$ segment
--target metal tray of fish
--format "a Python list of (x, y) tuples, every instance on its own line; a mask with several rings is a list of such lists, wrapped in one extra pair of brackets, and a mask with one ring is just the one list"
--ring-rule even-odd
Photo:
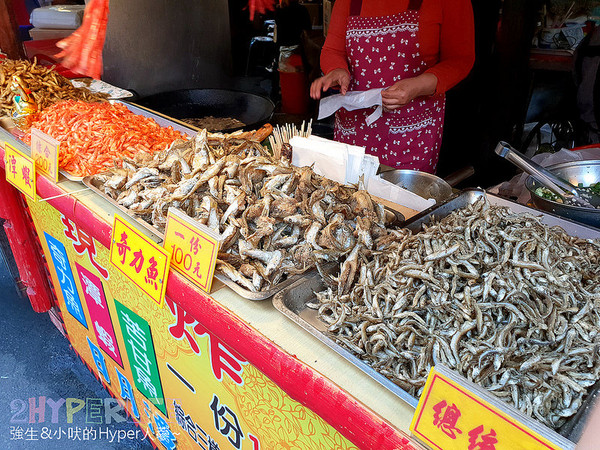
[[(295, 282), (304, 278), (307, 274), (292, 275), (269, 289), (257, 292), (253, 292), (240, 286), (225, 275), (218, 273), (214, 276), (242, 297), (254, 301), (267, 300), (282, 290), (288, 287)], [(158, 229), (147, 222), (132, 214), (130, 210), (119, 204), (113, 199), (100, 190), (96, 184), (94, 184), (95, 176), (87, 176), (82, 179), (82, 183), (92, 191), (107, 201), (112, 205), (118, 209), (125, 215), (132, 218), (142, 227), (157, 238), (157, 243), (162, 244), (164, 240), (164, 234)], [(306, 273), (315, 271), (314, 269)], [(399, 213), (396, 213), (396, 219)]]
[(313, 269), (304, 274), (298, 275), (293, 275), (273, 286), (269, 289), (264, 291), (253, 292), (240, 286), (225, 275), (218, 273), (214, 276), (242, 297), (254, 301), (260, 301), (269, 299), (278, 293), (294, 284), (294, 283), (303, 281), (307, 276), (317, 272)]
[(411, 395), (339, 345), (327, 335), (327, 324), (319, 319), (317, 310), (306, 306), (315, 301), (315, 293), (324, 290), (326, 286), (318, 272), (309, 273), (304, 279), (293, 284), (287, 289), (275, 295), (272, 302), (275, 308), (297, 324), (368, 375), (377, 382), (392, 392), (412, 407), (416, 407), (419, 400)]
[(148, 232), (158, 238), (157, 243), (161, 245), (164, 240), (164, 234), (159, 230), (147, 222), (132, 214), (130, 210), (119, 204), (113, 199), (100, 190), (96, 183), (95, 176), (86, 176), (80, 181), (92, 191), (107, 201), (112, 205), (118, 209), (125, 215), (133, 219)]
[[(323, 290), (327, 287), (318, 273), (312, 273), (303, 280), (292, 285), (287, 289), (275, 295), (273, 302), (274, 307), (297, 324), (400, 398), (412, 406), (416, 407), (418, 400), (335, 342), (327, 333), (328, 325), (319, 319), (317, 310), (307, 306), (316, 301), (315, 293)], [(455, 210), (463, 208), (486, 196), (491, 205), (505, 206), (517, 213), (529, 213), (540, 217), (545, 224), (551, 226), (559, 226), (571, 235), (586, 239), (595, 239), (600, 238), (600, 230), (585, 226), (558, 216), (527, 207), (499, 197), (487, 194), (483, 189), (468, 189), (463, 191), (458, 195), (441, 204), (435, 205), (406, 221), (403, 225), (415, 232), (419, 231), (424, 223), (443, 218)], [(580, 408), (580, 412), (564, 424), (557, 432), (576, 442), (582, 430), (581, 424), (587, 417), (597, 394), (599, 383), (589, 393)]]
[(469, 206), (467, 205), (473, 204), (482, 197), (487, 197), (490, 204), (498, 206), (504, 206), (509, 208), (512, 212), (519, 213), (528, 213), (540, 217), (542, 222), (549, 226), (559, 226), (565, 230), (569, 235), (585, 239), (596, 239), (600, 238), (600, 230), (553, 214), (528, 207), (494, 195), (488, 194), (483, 189), (465, 189), (457, 196), (452, 198), (441, 204), (435, 205), (421, 212), (407, 220), (402, 226), (414, 232), (420, 231), (422, 225), (434, 220), (440, 220), (454, 211)]

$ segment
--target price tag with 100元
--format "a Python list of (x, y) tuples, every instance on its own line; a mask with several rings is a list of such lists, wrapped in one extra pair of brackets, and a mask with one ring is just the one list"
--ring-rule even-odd
[(169, 208), (165, 233), (164, 248), (172, 254), (171, 266), (206, 292), (210, 294), (220, 243), (220, 235), (212, 230), (191, 218), (175, 208)]

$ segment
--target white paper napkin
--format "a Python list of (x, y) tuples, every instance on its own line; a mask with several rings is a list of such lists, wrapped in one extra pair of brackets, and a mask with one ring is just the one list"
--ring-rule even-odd
[(312, 166), (314, 171), (318, 174), (326, 177), (343, 184), (345, 184), (348, 158), (348, 153), (345, 144), (327, 140), (303, 138), (305, 137), (294, 136), (289, 142), (292, 147), (292, 164), (297, 167)]
[(348, 111), (367, 108), (372, 106), (376, 106), (375, 111), (367, 117), (366, 121), (367, 125), (370, 125), (382, 116), (383, 110), (381, 92), (384, 88), (378, 88), (365, 91), (349, 91), (344, 95), (338, 94), (320, 99), (318, 121), (333, 114), (339, 109), (345, 107)]
[(380, 176), (374, 176), (367, 179), (367, 190), (370, 194), (417, 211), (422, 211), (435, 204), (435, 199), (425, 199), (416, 194), (405, 189), (379, 177)]

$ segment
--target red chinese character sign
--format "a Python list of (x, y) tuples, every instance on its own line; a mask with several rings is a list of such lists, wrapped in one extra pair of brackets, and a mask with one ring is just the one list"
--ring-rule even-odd
[(479, 450), (524, 449), (574, 449), (574, 444), (543, 425), (524, 415), (509, 405), (458, 374), (443, 366), (436, 366), (431, 370), (412, 421), (410, 429), (417, 437), (433, 448), (448, 450), (457, 449)]
[(164, 248), (172, 254), (172, 266), (188, 279), (206, 292), (210, 293), (220, 243), (218, 234), (174, 208), (169, 208), (165, 233)]
[(115, 214), (110, 251), (110, 262), (126, 276), (141, 290), (160, 306), (162, 306), (165, 294), (167, 280), (171, 259), (170, 253), (166, 251), (120, 217)]
[(31, 132), (31, 155), (35, 162), (37, 170), (41, 173), (49, 177), (56, 182), (58, 181), (58, 165), (59, 143), (57, 140), (38, 130), (32, 127)]
[[(75, 221), (61, 214), (46, 202), (28, 202), (47, 259), (50, 263), (50, 270), (66, 332), (72, 346), (108, 389), (115, 401), (125, 409), (156, 448), (214, 450), (220, 449), (259, 450), (284, 448), (358, 450), (355, 446), (315, 413), (289, 396), (241, 355), (206, 328), (203, 316), (195, 318), (171, 299), (165, 298), (166, 307), (158, 308), (146, 298), (116, 264), (139, 275), (138, 284), (165, 276), (161, 269), (160, 255), (148, 253), (135, 237), (136, 230), (117, 222), (113, 236), (112, 253), (93, 237), (93, 224)], [(206, 297), (193, 288), (186, 283), (190, 295)], [(419, 449), (407, 440), (402, 449)], [(219, 317), (219, 320), (240, 320), (233, 317)], [(113, 403), (112, 397), (106, 407), (107, 414)], [(490, 431), (486, 430), (477, 437), (481, 439)], [(189, 246), (202, 245), (196, 239)], [(78, 414), (87, 414), (85, 407)]]
[(6, 180), (13, 185), (23, 193), (31, 200), (36, 201), (36, 187), (35, 164), (34, 160), (9, 144), (5, 142), (5, 168)]
[(85, 231), (79, 227), (72, 221), (63, 215), (61, 215), (61, 222), (63, 226), (62, 234), (71, 241), (73, 248), (78, 255), (86, 255), (87, 259), (91, 264), (105, 280), (108, 280), (109, 274), (107, 269), (97, 261), (96, 241)]

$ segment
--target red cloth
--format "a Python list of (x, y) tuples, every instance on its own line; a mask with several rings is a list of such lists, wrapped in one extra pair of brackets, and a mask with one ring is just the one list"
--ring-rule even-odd
[(39, 65), (49, 66), (54, 66), (54, 70), (67, 78), (78, 78), (85, 77), (85, 75), (80, 73), (75, 72), (61, 65), (57, 56), (61, 50), (55, 45), (60, 39), (50, 39), (46, 40), (33, 40), (24, 42), (23, 44), (27, 58), (32, 62), (35, 57)]
[(31, 25), (30, 20), (30, 13), (28, 10), (25, 0), (14, 0), (8, 4), (12, 5), (13, 11), (16, 21), (19, 26), (24, 26)]
[[(428, 68), (426, 72), (434, 74), (438, 78), (437, 93), (443, 93), (465, 78), (474, 63), (474, 29), (473, 14), (470, 0), (424, 0), (420, 10), (420, 23), (418, 36), (420, 52)], [(321, 68), (325, 74), (336, 68), (348, 68), (345, 42), (347, 21), (350, 7), (350, 0), (336, 0), (332, 13), (327, 36), (321, 55)], [(386, 1), (378, 0), (363, 0), (360, 17), (369, 17), (393, 15), (407, 10), (409, 0)]]
[(59, 41), (56, 46), (64, 50), (56, 56), (61, 58), (61, 63), (67, 68), (95, 79), (100, 79), (102, 74), (103, 66), (102, 54), (105, 38), (109, 12), (109, 0), (90, 0), (87, 4), (85, 8), (82, 24), (78, 29), (69, 36)]

